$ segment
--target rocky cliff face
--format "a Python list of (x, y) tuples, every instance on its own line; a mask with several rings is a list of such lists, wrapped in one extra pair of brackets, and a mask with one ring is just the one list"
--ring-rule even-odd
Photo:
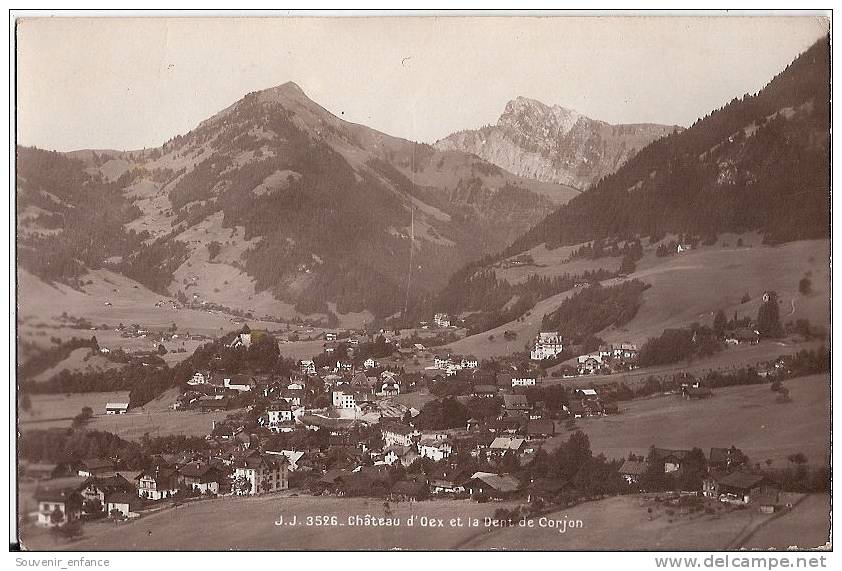
[(507, 104), (496, 125), (455, 133), (437, 142), (435, 146), (440, 150), (457, 150), (474, 154), (514, 174), (547, 182), (559, 183), (584, 189), (604, 176), (615, 171), (645, 146), (655, 140), (682, 127), (651, 124), (613, 125), (586, 117), (573, 110), (547, 105), (532, 99), (519, 97)]

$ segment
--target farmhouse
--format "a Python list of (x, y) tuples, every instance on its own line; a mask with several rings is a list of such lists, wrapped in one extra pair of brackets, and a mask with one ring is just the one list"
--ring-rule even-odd
[(376, 360), (372, 358), (369, 358), (364, 361), (364, 368), (367, 369), (371, 369), (377, 367), (378, 364)]
[(111, 460), (107, 460), (95, 458), (96, 459), (88, 459), (80, 461), (76, 464), (76, 469), (79, 476), (85, 477), (98, 476), (113, 473), (115, 470), (115, 464)]
[(556, 332), (539, 332), (535, 339), (530, 355), (532, 360), (541, 360), (553, 358), (563, 351), (563, 346), (562, 337)]
[(751, 344), (759, 344), (759, 332), (746, 328), (740, 328), (732, 331), (726, 332), (725, 337), (725, 342), (730, 345)]
[(531, 408), (526, 396), (525, 395), (505, 394), (503, 396), (503, 416), (525, 416)]
[(225, 478), (219, 469), (208, 463), (204, 462), (195, 461), (182, 466), (178, 471), (178, 478), (180, 483), (186, 487), (193, 489), (206, 494), (209, 493), (218, 494), (220, 490), (220, 484)]
[(506, 474), (502, 475), (486, 472), (475, 472), (465, 485), (465, 487), (472, 497), (481, 495), (497, 498), (505, 498), (510, 497), (517, 493), (520, 488), (520, 482), (513, 476)]
[(206, 384), (207, 380), (204, 374), (200, 372), (195, 372), (193, 376), (187, 381), (187, 384), (193, 386)]
[(692, 452), (688, 450), (665, 449), (661, 448), (653, 448), (655, 461), (663, 463), (665, 475), (666, 474), (674, 473), (679, 471), (684, 460)]
[(489, 446), (488, 451), (489, 455), (496, 457), (500, 457), (508, 452), (519, 453), (521, 452), (526, 441), (522, 438), (502, 437), (496, 437)]
[(762, 493), (764, 485), (766, 481), (764, 476), (740, 471), (736, 471), (722, 476), (712, 475), (711, 478), (715, 483), (715, 485), (709, 482), (704, 488), (707, 493), (712, 496), (715, 495), (722, 496), (746, 503), (750, 503)]
[(311, 360), (301, 360), (299, 363), (299, 368), (302, 373), (309, 374), (316, 374), (316, 370), (314, 362)]
[(487, 384), (482, 384), (480, 385), (474, 385), (472, 391), (472, 395), (476, 397), (485, 398), (491, 398), (496, 396), (499, 388), (495, 385)]
[(71, 489), (41, 489), (35, 492), (35, 499), (38, 505), (37, 525), (44, 527), (53, 527), (77, 520), (81, 517), (82, 505), (82, 498), (79, 493)]
[(545, 504), (553, 502), (558, 495), (563, 492), (567, 485), (564, 480), (557, 478), (537, 478), (529, 482), (527, 489), (527, 502), (541, 501)]
[(386, 464), (393, 465), (398, 462), (400, 462), (402, 466), (407, 467), (413, 463), (419, 456), (414, 446), (408, 446), (392, 445), (384, 449), (385, 454), (383, 459)]
[(129, 403), (125, 402), (110, 402), (106, 404), (105, 410), (107, 415), (124, 414), (128, 411), (129, 407)]
[(745, 464), (747, 458), (741, 450), (733, 446), (730, 448), (711, 448), (708, 461), (708, 465), (711, 469), (726, 470), (731, 470)]
[(434, 316), (434, 322), (436, 326), (442, 328), (446, 328), (450, 327), (451, 323), (449, 315), (445, 313), (436, 313)]
[(202, 397), (196, 400), (192, 405), (202, 412), (208, 412), (220, 410), (228, 410), (231, 405), (231, 400), (227, 397), (218, 397), (209, 396), (205, 397)]
[(470, 477), (470, 472), (466, 472), (454, 465), (449, 465), (445, 464), (435, 466), (429, 476), (430, 488), (433, 494), (460, 494), (465, 492), (464, 484)]
[(138, 494), (141, 497), (152, 500), (158, 500), (168, 498), (178, 491), (177, 472), (172, 468), (156, 466), (154, 469), (142, 471), (136, 478), (138, 482), (137, 486)]
[(478, 366), (478, 360), (474, 355), (469, 355), (462, 358), (461, 365), (462, 369), (476, 369)]
[(137, 495), (124, 492), (117, 492), (108, 496), (104, 505), (106, 514), (110, 516), (118, 512), (122, 518), (127, 518), (134, 516), (139, 508), (141, 502)]
[(82, 497), (83, 501), (98, 500), (104, 507), (106, 497), (112, 494), (120, 492), (125, 493), (131, 493), (137, 497), (136, 489), (133, 483), (129, 481), (121, 475), (117, 474), (116, 475), (105, 477), (91, 477), (86, 480), (79, 489), (79, 492)]
[(620, 474), (628, 484), (634, 484), (638, 483), (645, 472), (647, 465), (645, 460), (635, 460), (625, 459), (619, 471)]

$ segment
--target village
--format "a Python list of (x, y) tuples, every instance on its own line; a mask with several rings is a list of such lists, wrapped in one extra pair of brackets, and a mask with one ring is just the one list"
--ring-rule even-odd
[[(404, 348), (385, 330), (372, 337), (360, 332), (322, 333), (322, 353), (301, 361), (286, 375), (243, 373), (229, 374), (218, 369), (197, 370), (180, 384), (180, 392), (171, 407), (175, 414), (225, 413), (225, 419), (209, 421), (206, 437), (176, 450), (149, 455), (142, 469), (129, 469), (121, 457), (82, 458), (56, 464), (26, 461), (20, 463), (21, 481), (33, 483), (37, 511), (25, 515), (30, 524), (72, 537), (79, 534), (81, 522), (129, 522), (161, 509), (204, 499), (272, 494), (382, 498), (386, 502), (447, 498), (478, 502), (518, 500), (538, 510), (566, 506), (611, 494), (656, 491), (719, 505), (750, 507), (768, 513), (787, 508), (786, 494), (739, 450), (725, 442), (711, 450), (658, 448), (654, 441), (647, 457), (633, 455), (606, 465), (609, 472), (585, 486), (537, 467), (580, 436), (576, 421), (623, 414), (622, 402), (630, 396), (619, 394), (616, 384), (576, 388), (565, 386), (565, 380), (634, 369), (639, 349), (632, 343), (611, 344), (569, 360), (576, 369), (561, 379), (550, 379), (539, 365), (562, 354), (566, 344), (556, 332), (540, 332), (533, 340), (527, 360), (481, 361), (471, 355), (457, 355), (415, 343)], [(246, 352), (256, 344), (278, 344), (270, 334), (246, 327), (224, 338), (223, 351)], [(686, 374), (661, 390), (677, 399), (710, 399), (714, 390)], [(134, 415), (128, 402), (109, 402), (97, 415)], [(400, 364), (425, 358), (427, 363), (408, 372)], [(433, 320), (438, 328), (450, 327), (448, 316), (438, 313)], [(735, 342), (757, 343), (757, 337), (745, 334)], [(772, 373), (787, 373), (781, 360)], [(735, 335), (724, 334), (726, 344)]]

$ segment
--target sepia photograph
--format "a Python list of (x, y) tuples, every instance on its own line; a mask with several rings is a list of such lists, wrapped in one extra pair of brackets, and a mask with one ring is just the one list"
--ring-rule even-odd
[[(831, 12), (511, 12), (141, 13), (11, 13), (10, 219), (12, 307), (10, 548), (24, 567), (26, 552), (321, 551), (720, 552), (728, 567), (758, 551), (764, 566), (824, 567), (831, 538)], [(651, 560), (650, 567), (710, 567), (699, 560)]]

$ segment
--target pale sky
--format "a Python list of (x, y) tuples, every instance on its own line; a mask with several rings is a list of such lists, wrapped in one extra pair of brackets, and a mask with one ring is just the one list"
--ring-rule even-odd
[(757, 91), (828, 30), (829, 20), (815, 17), (567, 17), (275, 18), (37, 18), (18, 21), (17, 69), (18, 143), (63, 151), (87, 148), (127, 150), (158, 146), (177, 134), (183, 134), (248, 93), (294, 80), (316, 102), (344, 119), (412, 140), (432, 142), (455, 131), (495, 123), (508, 101), (520, 95), (569, 108), (612, 123), (648, 122), (687, 125), (736, 96)]

